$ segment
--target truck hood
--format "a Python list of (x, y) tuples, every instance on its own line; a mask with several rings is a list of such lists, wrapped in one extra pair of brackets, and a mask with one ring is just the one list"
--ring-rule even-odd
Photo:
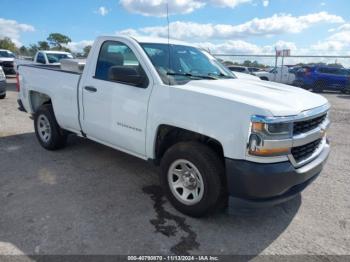
[(222, 80), (205, 80), (191, 81), (182, 87), (193, 91), (226, 99), (239, 103), (243, 103), (270, 112), (272, 116), (286, 116), (297, 115), (303, 111), (322, 106), (329, 102), (323, 97), (300, 88), (273, 82), (256, 80), (242, 79), (224, 79)]

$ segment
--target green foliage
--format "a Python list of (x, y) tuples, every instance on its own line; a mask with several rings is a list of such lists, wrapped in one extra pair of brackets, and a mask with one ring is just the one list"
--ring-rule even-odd
[(62, 45), (65, 45), (71, 42), (71, 40), (68, 36), (58, 33), (51, 33), (47, 39), (47, 40), (54, 51), (55, 50), (68, 50)]
[(48, 42), (46, 41), (39, 41), (38, 44), (39, 49), (42, 50), (50, 50), (50, 47)]
[(35, 44), (31, 44), (29, 48), (28, 47), (28, 52), (30, 56), (34, 56), (39, 49), (39, 46)]
[(6, 37), (2, 39), (0, 39), (0, 48), (3, 49), (9, 50), (13, 52), (17, 52), (17, 48), (15, 44), (10, 38)]
[(92, 47), (91, 45), (87, 45), (89, 46), (85, 46), (83, 50), (85, 58), (86, 57), (87, 57)]
[(243, 63), (243, 66), (250, 67), (256, 67), (261, 68), (266, 66), (262, 64), (260, 64), (256, 61), (253, 61), (253, 62), (249, 60), (245, 60)]
[(245, 60), (243, 63), (234, 62), (230, 61), (224, 61), (223, 64), (227, 66), (234, 65), (239, 66), (252, 67), (263, 68), (267, 67), (266, 65), (262, 64), (261, 64), (256, 61)]
[(18, 53), (24, 56), (29, 56), (30, 54), (28, 49), (26, 48), (28, 47), (22, 46), (21, 46), (18, 51), (20, 52)]

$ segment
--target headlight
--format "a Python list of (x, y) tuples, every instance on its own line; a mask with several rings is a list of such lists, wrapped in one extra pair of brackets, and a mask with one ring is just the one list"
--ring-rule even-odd
[(251, 122), (251, 127), (249, 140), (248, 145), (248, 151), (249, 155), (266, 157), (286, 155), (290, 153), (290, 148), (289, 144), (292, 136), (293, 128), (293, 122), (283, 122), (283, 119), (275, 118), (269, 118), (253, 116)]
[(262, 133), (263, 134), (269, 136), (277, 136), (275, 135), (282, 136), (286, 136), (288, 137), (291, 133), (292, 129), (291, 131), (292, 125), (289, 123), (266, 123), (256, 122), (252, 122), (252, 132)]

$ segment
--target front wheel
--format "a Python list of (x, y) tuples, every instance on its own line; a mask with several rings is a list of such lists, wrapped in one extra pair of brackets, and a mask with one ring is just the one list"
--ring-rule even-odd
[(67, 138), (67, 132), (61, 129), (58, 124), (55, 117), (53, 110), (52, 105), (42, 105), (35, 114), (34, 121), (35, 132), (38, 140), (42, 147), (48, 150), (55, 150), (63, 148), (65, 146)]
[(171, 147), (165, 154), (161, 163), (161, 176), (160, 178), (161, 184), (169, 200), (176, 209), (185, 214), (195, 217), (200, 217), (208, 214), (225, 202), (224, 178), (224, 166), (218, 155), (205, 145), (194, 142), (181, 142)]
[(314, 84), (313, 91), (317, 93), (321, 93), (326, 89), (327, 85), (327, 83), (323, 81), (318, 81)]
[(6, 93), (2, 95), (0, 95), (0, 99), (4, 99), (6, 97)]

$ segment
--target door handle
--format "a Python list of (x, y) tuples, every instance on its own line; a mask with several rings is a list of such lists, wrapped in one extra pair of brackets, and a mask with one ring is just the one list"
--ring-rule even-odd
[(97, 89), (95, 87), (91, 86), (85, 86), (84, 89), (90, 92), (97, 92)]

